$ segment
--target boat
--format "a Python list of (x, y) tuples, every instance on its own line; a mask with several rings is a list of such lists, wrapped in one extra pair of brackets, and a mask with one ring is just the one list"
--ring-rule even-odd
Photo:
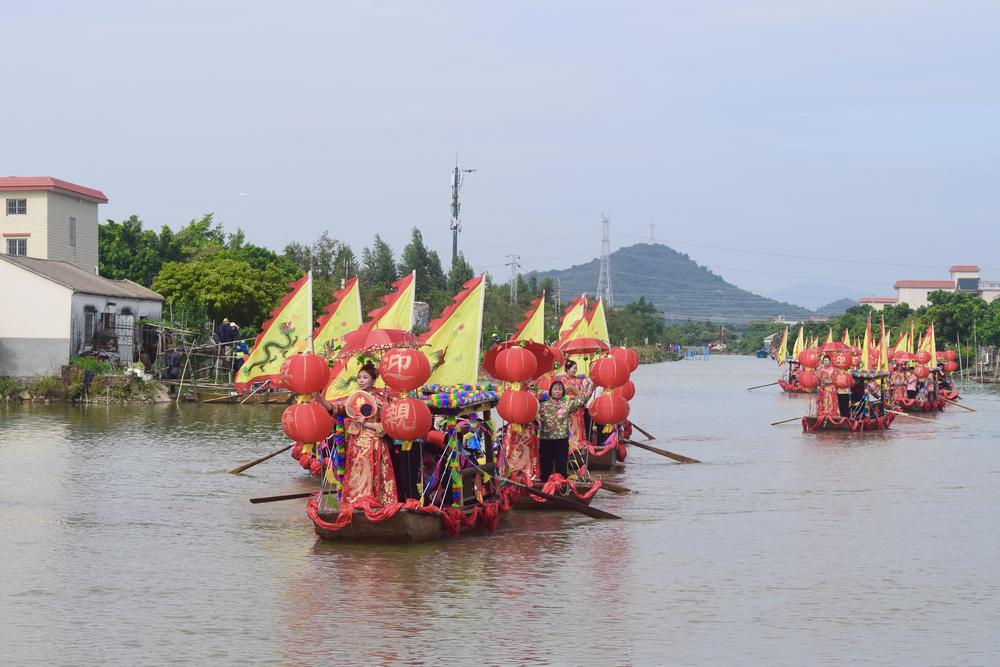
[(588, 441), (587, 446), (588, 450), (585, 459), (586, 468), (591, 471), (604, 471), (611, 470), (624, 463), (627, 456), (627, 451), (624, 446), (618, 442), (610, 442), (599, 448)]
[(881, 416), (856, 418), (826, 416), (822, 417), (808, 416), (802, 418), (803, 432), (834, 431), (864, 432), (888, 429), (894, 420), (896, 415), (890, 412)]
[[(544, 483), (538, 480), (532, 481), (532, 488), (553, 495), (557, 495), (580, 504), (590, 506), (596, 493), (601, 487), (601, 481), (595, 480), (591, 484), (567, 480), (557, 473), (550, 477), (548, 481)], [(544, 510), (567, 511), (562, 507), (542, 497), (534, 495), (529, 491), (521, 489), (512, 507), (519, 510)]]
[(939, 396), (923, 401), (916, 399), (903, 398), (897, 400), (895, 404), (895, 408), (905, 412), (939, 412), (944, 411), (947, 401), (943, 398)]
[(207, 403), (253, 405), (269, 404), (273, 405), (289, 403), (293, 398), (292, 392), (280, 389), (268, 391), (260, 391), (252, 394), (242, 393), (224, 389), (204, 389), (195, 387), (193, 391), (199, 403)]
[(790, 382), (784, 378), (778, 379), (778, 384), (784, 392), (794, 394), (810, 394), (815, 393), (813, 389), (806, 388), (801, 386), (796, 382)]

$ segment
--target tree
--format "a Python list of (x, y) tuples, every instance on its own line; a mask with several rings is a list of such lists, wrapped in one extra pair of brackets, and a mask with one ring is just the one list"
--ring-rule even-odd
[(99, 225), (99, 271), (102, 276), (114, 279), (128, 279), (148, 287), (160, 269), (163, 261), (160, 251), (158, 237), (152, 230), (143, 230), (143, 224), (139, 216), (133, 215), (120, 223), (110, 219), (104, 224)]
[(424, 244), (421, 232), (415, 226), (411, 233), (411, 240), (404, 248), (401, 255), (399, 269), (400, 276), (412, 272), (416, 272), (416, 296), (418, 300), (427, 301), (433, 292), (446, 288), (446, 280), (437, 251), (429, 251)]
[(452, 265), (447, 278), (447, 291), (457, 294), (463, 287), (464, 283), (473, 278), (475, 274), (473, 267), (468, 262), (462, 253), (459, 253)]
[(364, 248), (362, 255), (361, 277), (365, 283), (373, 286), (378, 285), (387, 286), (399, 278), (391, 247), (377, 234), (376, 234), (371, 248)]

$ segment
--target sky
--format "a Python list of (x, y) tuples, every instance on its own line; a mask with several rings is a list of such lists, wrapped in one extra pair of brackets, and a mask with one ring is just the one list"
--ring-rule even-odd
[(388, 1), (372, 2), (20, 2), (4, 11), (1, 175), (50, 175), (101, 189), (110, 197), (101, 219), (139, 215), (149, 227), (179, 226), (210, 211), (229, 231), (242, 227), (251, 241), (281, 250), (288, 241), (311, 242), (324, 230), (360, 251), (377, 232), (399, 250), (415, 225), (446, 262), (450, 259), (449, 178), (457, 156), (462, 167), (478, 169), (464, 181), (461, 248), (475, 267), (505, 278), (510, 253), (518, 253), (523, 270), (561, 268), (590, 260), (600, 252), (602, 213), (611, 218), (612, 248), (655, 239), (687, 254), (741, 288), (811, 307), (840, 296), (891, 295), (895, 279), (946, 279), (950, 264), (980, 264), (985, 279), (1000, 280), (1000, 121), (1000, 43), (995, 39), (1000, 3), (873, 0), (747, 0), (691, 2)]

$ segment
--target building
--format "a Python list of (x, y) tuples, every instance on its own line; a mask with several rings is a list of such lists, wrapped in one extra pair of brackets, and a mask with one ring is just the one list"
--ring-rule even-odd
[(989, 303), (1000, 296), (1000, 281), (990, 281), (982, 280), (980, 267), (973, 265), (956, 265), (949, 268), (950, 280), (897, 280), (892, 287), (897, 291), (897, 297), (865, 297), (858, 302), (863, 305), (869, 305), (879, 311), (887, 305), (906, 304), (915, 309), (929, 304), (929, 294), (935, 291), (960, 292), (980, 297)]
[(98, 205), (109, 201), (102, 191), (50, 177), (0, 177), (0, 199), (3, 203), (3, 214), (0, 218), (0, 234), (3, 238), (0, 254), (55, 260), (72, 264), (91, 274), (98, 272)]
[(31, 376), (58, 373), (60, 367), (83, 352), (98, 351), (126, 363), (155, 357), (155, 350), (143, 350), (140, 320), (160, 320), (164, 300), (162, 296), (130, 280), (110, 280), (69, 262), (36, 258), (28, 256), (0, 254), (0, 337), (0, 376)]

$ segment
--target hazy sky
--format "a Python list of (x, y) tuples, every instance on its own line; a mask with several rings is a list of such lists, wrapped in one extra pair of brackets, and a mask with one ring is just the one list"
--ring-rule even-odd
[(210, 210), (231, 230), (240, 225), (252, 240), (279, 249), (291, 240), (309, 242), (325, 229), (360, 250), (378, 231), (399, 249), (415, 224), (444, 259), (449, 258), (448, 183), (457, 150), (462, 164), (480, 170), (465, 181), (462, 247), (474, 265), (503, 278), (507, 253), (518, 252), (526, 269), (560, 268), (592, 258), (600, 249), (600, 213), (611, 215), (613, 247), (647, 240), (654, 221), (657, 240), (684, 251), (740, 287), (804, 303), (820, 282), (850, 293), (889, 295), (895, 278), (943, 278), (952, 263), (979, 263), (989, 279), (1000, 279), (1000, 88), (999, 3), (868, 0), (749, 0), (690, 2), (238, 2), (18, 2), (4, 10), (1, 174), (52, 175), (103, 189), (110, 198), (101, 218), (138, 214), (149, 224), (177, 226)]

